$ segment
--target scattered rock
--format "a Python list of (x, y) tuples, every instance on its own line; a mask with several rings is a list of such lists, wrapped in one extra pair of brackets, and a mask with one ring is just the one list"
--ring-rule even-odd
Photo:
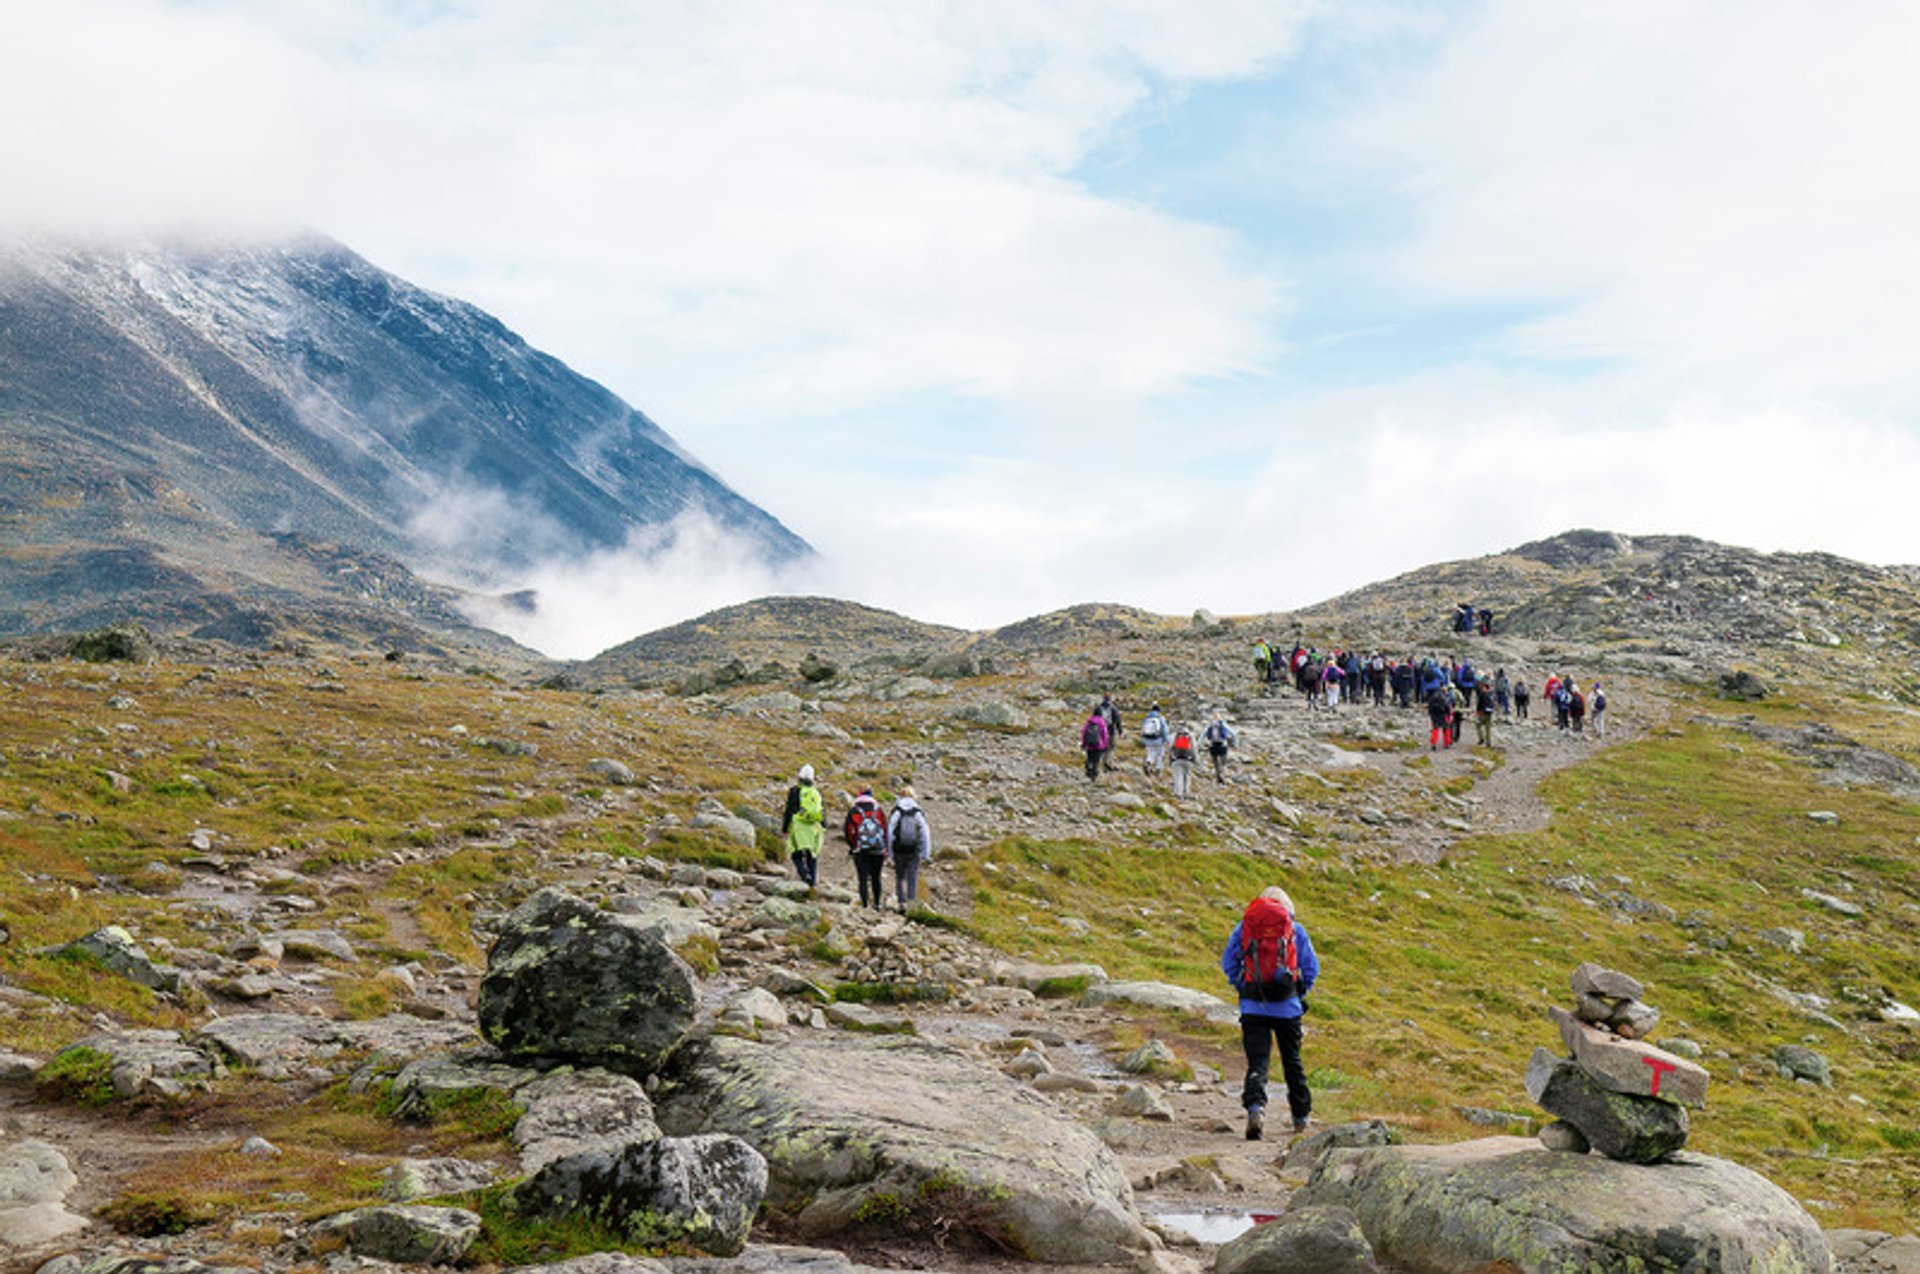
[(363, 1208), (329, 1217), (311, 1227), (308, 1240), (322, 1247), (329, 1241), (338, 1241), (357, 1257), (407, 1264), (452, 1264), (460, 1259), (478, 1236), (482, 1220), (477, 1214), (463, 1209), (399, 1204)]
[(1840, 915), (1851, 917), (1859, 917), (1865, 915), (1865, 909), (1857, 904), (1825, 893), (1802, 887), (1800, 893), (1802, 897)]
[(288, 956), (311, 959), (329, 958), (349, 963), (356, 961), (357, 955), (351, 943), (342, 935), (334, 931), (295, 930), (273, 935)]
[(1803, 953), (1805, 946), (1805, 934), (1800, 930), (1782, 927), (1763, 929), (1756, 934), (1757, 939), (1785, 950), (1793, 954)]
[(1519, 1270), (1624, 1270), (1628, 1269), (1826, 1271), (1829, 1257), (1819, 1226), (1790, 1195), (1757, 1174), (1732, 1162), (1689, 1153), (1655, 1167), (1550, 1151), (1530, 1139), (1499, 1137), (1461, 1143), (1331, 1151), (1319, 1163), (1294, 1204), (1338, 1204), (1352, 1209), (1381, 1263), (1413, 1272), (1480, 1270), (1504, 1262)]
[(1173, 1119), (1173, 1113), (1164, 1096), (1149, 1086), (1136, 1084), (1127, 1086), (1117, 1097), (1114, 1108), (1117, 1113), (1131, 1117), (1170, 1123)]
[(1398, 1138), (1384, 1121), (1376, 1119), (1335, 1125), (1317, 1130), (1293, 1145), (1286, 1155), (1283, 1166), (1291, 1170), (1297, 1170), (1308, 1166), (1322, 1154), (1331, 1149), (1385, 1146), (1397, 1143)]
[(992, 727), (1023, 729), (1030, 727), (1030, 719), (1027, 713), (1015, 705), (1005, 700), (996, 699), (964, 707), (954, 714), (956, 718), (973, 724)]
[(1596, 996), (1611, 1000), (1638, 1000), (1644, 993), (1644, 988), (1637, 980), (1627, 975), (1586, 961), (1577, 966), (1571, 976), (1571, 990), (1578, 996)]
[(282, 1151), (265, 1138), (255, 1135), (245, 1139), (238, 1149), (238, 1153), (249, 1157), (264, 1158), (277, 1158), (282, 1155)]
[(658, 937), (553, 888), (540, 890), (506, 918), (489, 954), (478, 1005), (481, 1033), (510, 1056), (565, 1058), (631, 1073), (650, 1073), (687, 1036), (693, 1025), (698, 999), (692, 970)]
[(588, 774), (611, 785), (619, 787), (631, 786), (635, 781), (634, 771), (626, 764), (614, 758), (599, 757), (589, 761), (586, 766)]
[(552, 1216), (582, 1215), (623, 1233), (633, 1242), (663, 1246), (685, 1243), (722, 1256), (740, 1252), (768, 1186), (768, 1161), (748, 1143), (730, 1135), (704, 1135), (685, 1138), (666, 1138), (573, 1154), (551, 1161), (513, 1192), (514, 1207), (524, 1212)]
[(1807, 816), (1808, 820), (1818, 825), (1836, 826), (1840, 821), (1839, 815), (1832, 811), (1808, 811)]
[(170, 993), (179, 992), (181, 976), (180, 970), (153, 962), (129, 932), (119, 925), (108, 925), (72, 942), (50, 949), (46, 954), (56, 958), (89, 960), (148, 989)]
[(1146, 1042), (1126, 1055), (1119, 1063), (1119, 1070), (1129, 1074), (1163, 1074), (1172, 1072), (1181, 1066), (1181, 1061), (1173, 1049), (1162, 1040), (1154, 1039)]
[(22, 1140), (0, 1148), (0, 1252), (13, 1251), (23, 1252), (38, 1248), (86, 1228), (87, 1219), (68, 1211), (63, 1204), (79, 1182), (62, 1151), (38, 1140)]
[(490, 1165), (460, 1158), (439, 1157), (426, 1159), (405, 1158), (392, 1165), (383, 1176), (380, 1190), (381, 1198), (398, 1203), (477, 1190), (490, 1185), (498, 1178)]
[(1357, 1217), (1347, 1206), (1314, 1205), (1294, 1209), (1266, 1224), (1258, 1225), (1220, 1247), (1215, 1257), (1214, 1274), (1377, 1274), (1380, 1268)]
[(1238, 1010), (1216, 996), (1170, 984), (1134, 981), (1097, 983), (1086, 988), (1081, 1003), (1094, 1007), (1115, 1003), (1187, 1013), (1225, 1024), (1238, 1022)]
[(1555, 1120), (1539, 1130), (1538, 1139), (1543, 1146), (1552, 1151), (1576, 1154), (1586, 1154), (1591, 1150), (1591, 1144), (1585, 1134), (1576, 1126), (1563, 1120)]
[(1806, 1046), (1787, 1044), (1776, 1047), (1770, 1056), (1784, 1077), (1810, 1082), (1826, 1088), (1832, 1085), (1831, 1064), (1824, 1056)]
[(1088, 1129), (1065, 1116), (1053, 1102), (957, 1051), (905, 1038), (804, 1036), (768, 1046), (722, 1036), (692, 1048), (677, 1067), (679, 1081), (661, 1114), (670, 1133), (728, 1132), (754, 1143), (771, 1165), (770, 1205), (791, 1211), (795, 1232), (814, 1239), (857, 1229), (874, 1215), (888, 1216), (891, 1230), (941, 1233), (948, 1227), (1045, 1262), (1097, 1264), (1131, 1260), (1152, 1244), (1133, 1210), (1130, 1187), (1113, 1156)]

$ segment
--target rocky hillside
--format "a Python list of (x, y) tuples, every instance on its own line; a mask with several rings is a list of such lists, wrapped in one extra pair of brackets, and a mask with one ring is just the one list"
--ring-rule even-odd
[[(1424, 712), (1351, 703), (1327, 712), (1250, 682), (1251, 620), (1178, 622), (1113, 607), (1078, 607), (988, 634), (962, 634), (815, 598), (740, 606), (638, 643), (595, 685), (486, 659), (164, 645), (152, 661), (0, 660), (0, 1235), (12, 1266), (129, 1274), (134, 1256), (285, 1273), (371, 1262), (530, 1270), (598, 1251), (564, 1274), (895, 1269), (1270, 1269), (1250, 1247), (1344, 1254), (1352, 1269), (1550, 1268), (1559, 1233), (1588, 1257), (1707, 1269), (1898, 1269), (1920, 1180), (1919, 973), (1907, 935), (1920, 904), (1920, 731), (1908, 706), (1836, 683), (1833, 646), (1703, 639), (1702, 654), (1651, 654), (1565, 632), (1407, 638), (1537, 682), (1549, 669), (1605, 679), (1611, 702), (1604, 737), (1502, 718), (1489, 745), (1430, 750)], [(1314, 1123), (1294, 1138), (1275, 1097), (1263, 1142), (1243, 1137), (1240, 1043), (1217, 960), (1246, 899), (1273, 882), (1287, 887), (1323, 964), (1304, 1038)], [(815, 890), (794, 880), (775, 831), (784, 793), (801, 763), (817, 768), (836, 824), (850, 788), (918, 792), (935, 837), (915, 910), (861, 908), (848, 854), (830, 838)], [(1566, 1008), (1615, 1025), (1706, 1075), (1705, 1104), (1660, 1111), (1651, 1139), (1612, 1123), (1647, 1109), (1602, 1092), (1565, 1093)], [(1184, 800), (1142, 766), (1138, 716), (1156, 700), (1178, 721), (1226, 715), (1240, 743)], [(1709, 645), (1743, 667), (1804, 649), (1821, 675), (1728, 700), (1702, 675)], [(1128, 726), (1113, 769), (1090, 784), (1075, 746), (1078, 721), (1100, 691), (1115, 693)], [(1387, 602), (1285, 617), (1319, 642), (1386, 640)], [(1533, 555), (1486, 578), (1539, 571), (1543, 595), (1599, 567)], [(1657, 1163), (1580, 1155), (1550, 1110), (1610, 1147)], [(1623, 980), (1568, 984), (1588, 960)]]
[(449, 595), (414, 583), (369, 595), (364, 572), (351, 580), (305, 570), (279, 534), (471, 583), (539, 561), (623, 545), (637, 531), (662, 528), (688, 509), (700, 510), (777, 562), (807, 553), (805, 544), (695, 461), (651, 420), (467, 304), (413, 287), (324, 238), (249, 245), (16, 243), (0, 247), (0, 525), (9, 565), (0, 575), (0, 634), (81, 627), (101, 616), (181, 627), (307, 603), (442, 628)]

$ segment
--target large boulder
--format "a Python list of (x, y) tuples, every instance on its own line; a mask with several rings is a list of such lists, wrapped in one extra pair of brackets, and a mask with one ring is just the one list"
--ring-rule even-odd
[(1214, 1274), (1377, 1274), (1380, 1268), (1353, 1212), (1343, 1207), (1311, 1206), (1295, 1209), (1269, 1223), (1258, 1225), (1221, 1246), (1215, 1260)]
[(681, 1077), (660, 1103), (660, 1122), (670, 1133), (723, 1132), (742, 1137), (766, 1155), (771, 1174), (768, 1204), (787, 1213), (801, 1238), (817, 1239), (877, 1224), (894, 1233), (916, 1230), (969, 1238), (1038, 1261), (1081, 1265), (1131, 1261), (1155, 1245), (1135, 1213), (1127, 1178), (1106, 1146), (1049, 1100), (960, 1052), (907, 1037), (841, 1035), (793, 1038), (771, 1045), (718, 1036), (690, 1050), (676, 1067)]
[(1525, 1081), (1528, 1093), (1541, 1107), (1576, 1127), (1593, 1147), (1609, 1158), (1645, 1165), (1658, 1162), (1684, 1147), (1690, 1131), (1685, 1108), (1664, 1099), (1620, 1093), (1604, 1087), (1577, 1064), (1537, 1048), (1528, 1067)]
[(181, 985), (180, 969), (154, 962), (129, 932), (119, 925), (108, 925), (67, 944), (53, 948), (47, 953), (55, 958), (89, 960), (114, 973), (156, 991), (177, 993)]
[(344, 1246), (352, 1255), (373, 1260), (407, 1264), (450, 1264), (459, 1260), (480, 1234), (481, 1217), (465, 1209), (395, 1204), (368, 1207), (334, 1215), (314, 1224), (309, 1240), (321, 1248), (334, 1244)]
[(541, 889), (507, 917), (488, 955), (488, 969), (480, 989), (478, 1012), (482, 1035), (510, 1056), (563, 1058), (634, 1074), (651, 1073), (686, 1037), (694, 1023), (698, 1000), (692, 969), (658, 936), (557, 890)]
[(532, 1173), (555, 1159), (590, 1149), (613, 1149), (628, 1143), (655, 1140), (661, 1136), (646, 1090), (630, 1077), (595, 1068), (581, 1071), (557, 1071), (520, 1088), (514, 1097), (526, 1110), (511, 1134), (520, 1151), (522, 1170)]
[(725, 1134), (684, 1138), (666, 1138), (586, 1151), (552, 1160), (514, 1191), (514, 1209), (534, 1215), (587, 1217), (649, 1247), (685, 1244), (722, 1256), (741, 1251), (768, 1186), (768, 1167), (762, 1155), (742, 1140)]
[(0, 1251), (22, 1252), (46, 1245), (86, 1228), (86, 1219), (67, 1210), (64, 1203), (79, 1181), (62, 1152), (45, 1142), (25, 1140), (0, 1147)]
[(1401, 1146), (1329, 1151), (1294, 1201), (1295, 1205), (1338, 1205), (1352, 1209), (1381, 1264), (1412, 1274), (1455, 1274), (1501, 1263), (1524, 1274), (1651, 1270), (1765, 1271), (1769, 1274), (1825, 1274), (1830, 1268), (1829, 1250), (1818, 1224), (1786, 1192), (1752, 1171), (1724, 1160), (1684, 1152), (1669, 1163), (1649, 1166), (1550, 1151), (1528, 1138), (1498, 1137), (1444, 1146)]

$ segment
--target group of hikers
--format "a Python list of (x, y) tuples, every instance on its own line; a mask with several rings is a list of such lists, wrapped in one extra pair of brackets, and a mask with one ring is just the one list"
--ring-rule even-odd
[[(1190, 724), (1174, 727), (1162, 712), (1159, 703), (1154, 703), (1142, 721), (1141, 736), (1145, 750), (1143, 773), (1153, 777), (1165, 769), (1171, 774), (1174, 797), (1184, 799), (1190, 794), (1192, 773), (1197, 757), (1195, 728)], [(1110, 694), (1095, 705), (1081, 726), (1080, 747), (1085, 756), (1087, 780), (1096, 781), (1101, 773), (1112, 771), (1113, 755), (1122, 736), (1122, 719)], [(1217, 713), (1207, 727), (1197, 735), (1213, 764), (1216, 781), (1224, 783), (1227, 757), (1238, 736)]]
[[(933, 839), (927, 818), (911, 786), (903, 786), (889, 810), (883, 810), (869, 786), (861, 786), (851, 798), (840, 830), (849, 849), (858, 881), (861, 907), (884, 908), (883, 872), (890, 863), (894, 870), (897, 907), (904, 914), (918, 901), (920, 868), (932, 859)], [(797, 877), (811, 887), (817, 886), (818, 858), (825, 841), (825, 805), (812, 765), (802, 765), (787, 795), (780, 828)]]

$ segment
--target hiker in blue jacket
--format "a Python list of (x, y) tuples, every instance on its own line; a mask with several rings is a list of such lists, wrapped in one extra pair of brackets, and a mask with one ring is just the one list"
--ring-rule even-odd
[(1269, 886), (1247, 910), (1250, 917), (1265, 904), (1277, 903), (1287, 913), (1294, 942), (1297, 968), (1297, 993), (1281, 998), (1262, 998), (1259, 989), (1246, 981), (1242, 935), (1247, 919), (1235, 925), (1222, 951), (1221, 969), (1238, 993), (1242, 1042), (1248, 1066), (1241, 1102), (1247, 1113), (1246, 1140), (1262, 1139), (1268, 1080), (1273, 1044), (1277, 1038), (1294, 1132), (1307, 1128), (1313, 1102), (1301, 1056), (1303, 1016), (1308, 1010), (1307, 997), (1316, 981), (1320, 968), (1306, 929), (1296, 921), (1292, 902), (1284, 888)]

